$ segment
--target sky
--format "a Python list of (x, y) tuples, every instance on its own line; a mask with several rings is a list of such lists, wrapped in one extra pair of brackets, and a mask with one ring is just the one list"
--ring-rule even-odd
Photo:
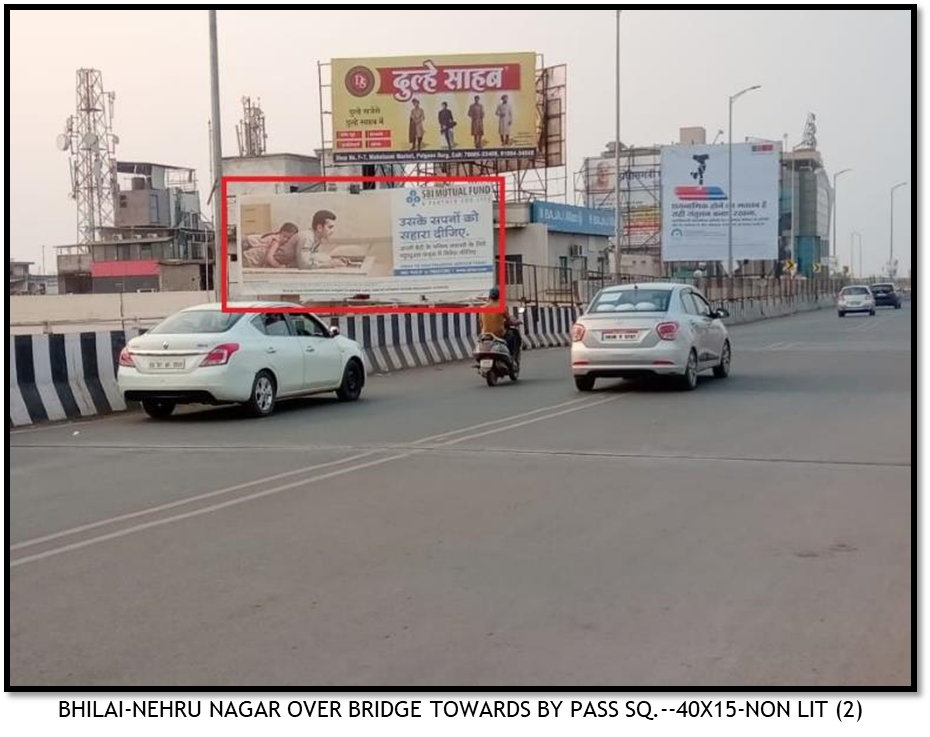
[[(840, 262), (848, 262), (851, 231), (862, 233), (864, 271), (875, 274), (888, 259), (891, 185), (913, 179), (911, 13), (905, 10), (624, 10), (621, 20), (621, 140), (630, 146), (677, 142), (679, 127), (704, 126), (710, 139), (727, 125), (727, 96), (756, 83), (763, 88), (740, 99), (734, 108), (734, 142), (750, 136), (799, 142), (808, 112), (816, 113), (819, 147), (828, 173), (852, 167), (839, 181), (837, 239)], [(41, 271), (42, 247), (76, 242), (76, 206), (71, 198), (67, 155), (54, 144), (75, 104), (75, 71), (83, 66), (101, 69), (105, 88), (116, 93), (113, 131), (120, 137), (117, 158), (196, 167), (205, 211), (210, 187), (208, 123), (210, 112), (208, 13), (204, 10), (14, 10), (9, 25), (10, 238), (7, 256), (34, 261)], [(310, 153), (321, 145), (317, 62), (342, 57), (529, 51), (543, 54), (547, 65), (567, 64), (567, 119), (569, 172), (580, 169), (583, 157), (598, 155), (614, 134), (615, 12), (609, 8), (590, 10), (531, 10), (222, 10), (218, 12), (221, 115), (224, 155), (237, 155), (235, 125), (241, 115), (241, 97), (260, 98), (266, 117), (269, 152)], [(894, 245), (901, 276), (910, 269), (912, 188), (904, 187), (895, 196)], [(46, 248), (47, 271), (54, 271), (53, 249)]]

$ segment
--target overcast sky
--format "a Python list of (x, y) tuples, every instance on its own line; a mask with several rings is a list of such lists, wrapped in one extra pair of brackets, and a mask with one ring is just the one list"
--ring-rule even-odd
[[(628, 10), (622, 15), (622, 140), (637, 145), (673, 142), (680, 126), (705, 126), (710, 139), (727, 124), (727, 95), (758, 83), (763, 89), (741, 98), (735, 107), (734, 141), (749, 135), (798, 142), (808, 111), (817, 114), (819, 147), (829, 173), (854, 166), (839, 182), (838, 241), (841, 261), (848, 259), (851, 230), (862, 232), (865, 270), (874, 272), (887, 260), (889, 240), (889, 191), (892, 183), (912, 179), (911, 14), (903, 10), (737, 11)], [(116, 93), (114, 132), (119, 135), (118, 159), (161, 162), (197, 168), (204, 203), (209, 191), (209, 148), (207, 122), (210, 114), (208, 19), (207, 11), (19, 11), (10, 20), (10, 255), (41, 264), (41, 246), (75, 243), (76, 209), (69, 193), (68, 157), (53, 145), (75, 103), (75, 71), (82, 66), (102, 69), (105, 88)], [(570, 169), (578, 170), (584, 157), (599, 154), (614, 131), (614, 10), (576, 10), (417, 11), (219, 11), (223, 155), (236, 155), (235, 128), (243, 95), (260, 97), (266, 114), (269, 152), (312, 153), (320, 144), (317, 60), (354, 56), (531, 51), (544, 54), (546, 63), (568, 65), (568, 150)], [(905, 187), (895, 199), (895, 250), (903, 276), (911, 266), (911, 191)], [(47, 270), (53, 271), (53, 250), (46, 249)]]

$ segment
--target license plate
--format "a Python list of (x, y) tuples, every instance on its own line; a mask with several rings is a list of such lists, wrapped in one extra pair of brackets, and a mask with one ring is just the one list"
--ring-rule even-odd
[(482, 359), (479, 363), (480, 369), (489, 369), (493, 367), (493, 359)]
[(150, 360), (148, 363), (149, 370), (156, 371), (175, 371), (184, 370), (186, 366), (185, 359), (159, 359), (157, 360)]
[(611, 330), (611, 331), (602, 331), (602, 340), (607, 341), (614, 341), (618, 342), (633, 341), (637, 339), (639, 335), (639, 330)]

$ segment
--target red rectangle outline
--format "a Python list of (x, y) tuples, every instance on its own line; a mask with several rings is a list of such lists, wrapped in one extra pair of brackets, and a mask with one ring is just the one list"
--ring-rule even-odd
[(260, 314), (271, 311), (267, 309), (244, 307), (229, 307), (228, 302), (228, 184), (238, 182), (297, 182), (310, 183), (343, 182), (423, 182), (446, 183), (466, 182), (485, 183), (490, 182), (498, 184), (499, 246), (498, 281), (501, 296), (499, 309), (484, 307), (426, 307), (413, 305), (389, 306), (351, 306), (303, 305), (290, 308), (274, 308), (275, 312), (299, 313), (312, 312), (335, 315), (342, 314), (395, 314), (418, 313), (453, 314), (498, 314), (506, 312), (506, 217), (506, 190), (505, 177), (452, 177), (430, 176), (408, 177), (366, 176), (221, 176), (221, 311), (227, 313)]

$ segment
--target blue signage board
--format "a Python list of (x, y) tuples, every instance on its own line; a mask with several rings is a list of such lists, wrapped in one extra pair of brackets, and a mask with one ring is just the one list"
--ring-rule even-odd
[(546, 224), (550, 231), (603, 236), (612, 236), (615, 231), (614, 211), (582, 207), (536, 200), (531, 203), (531, 222)]

